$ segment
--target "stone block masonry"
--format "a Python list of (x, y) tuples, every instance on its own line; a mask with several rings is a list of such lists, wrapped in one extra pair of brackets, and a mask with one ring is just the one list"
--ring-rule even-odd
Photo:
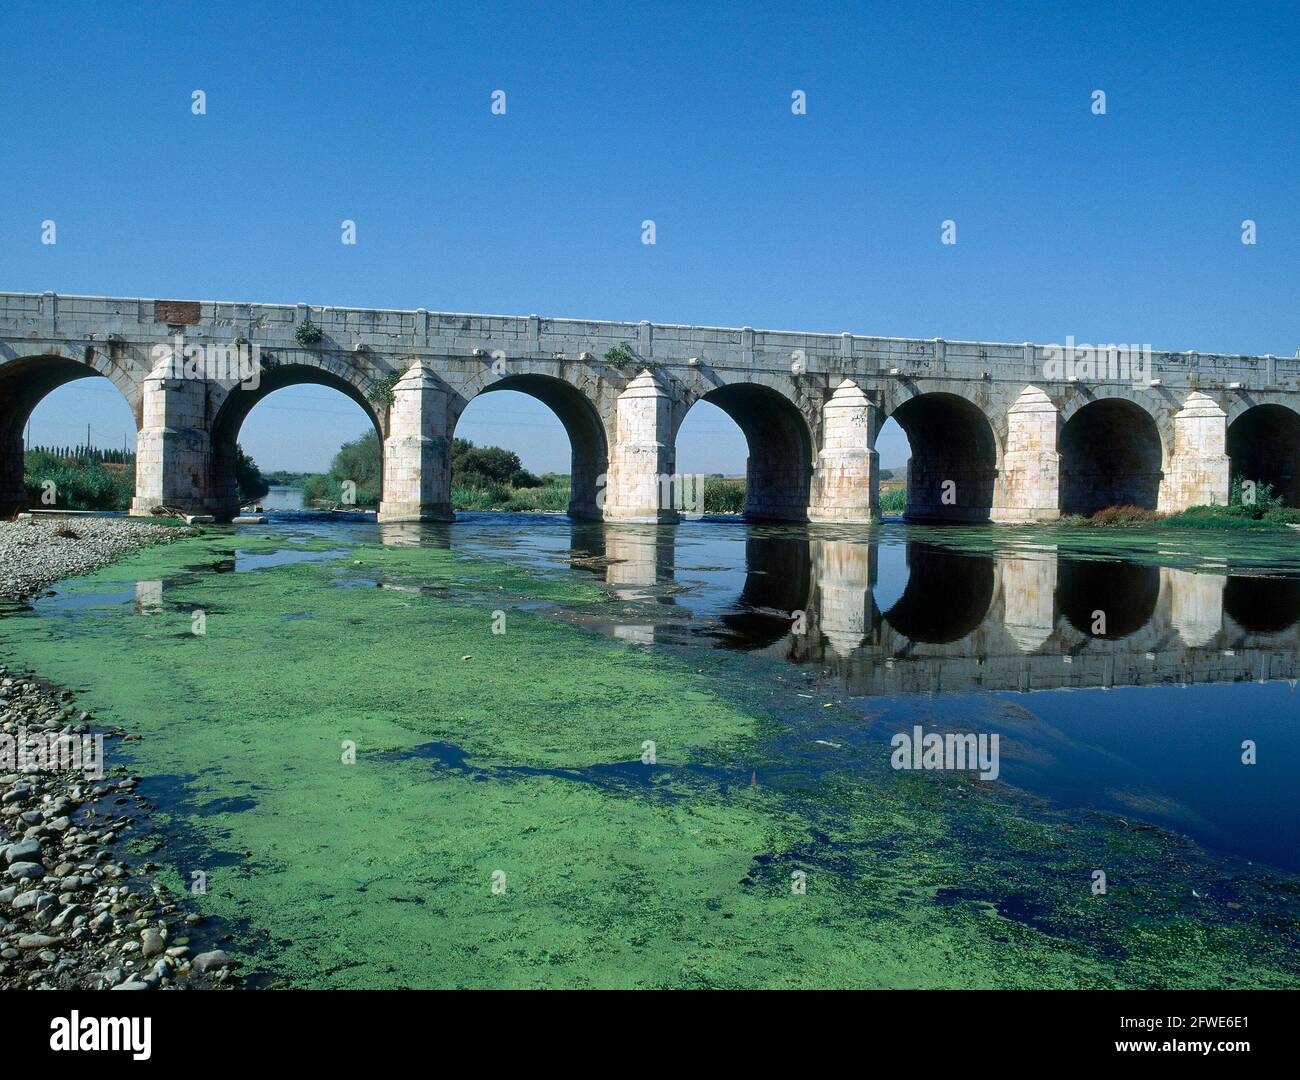
[[(361, 404), (381, 437), (384, 455), (382, 520), (447, 520), (450, 516), (450, 445), (458, 418), (478, 394), (513, 389), (539, 398), (557, 414), (572, 441), (573, 514), (633, 522), (675, 520), (676, 433), (693, 403), (709, 400), (735, 419), (748, 444), (746, 515), (755, 519), (855, 523), (877, 516), (877, 434), (885, 419), (894, 417), (910, 438), (908, 515), (927, 520), (1039, 522), (1124, 500), (1167, 512), (1228, 499), (1231, 475), (1272, 484), (1292, 500), (1300, 491), (1300, 358), (1153, 352), (1118, 379), (1103, 365), (1062, 364), (1060, 346), (911, 339), (698, 326), (251, 303), (66, 296), (47, 293), (0, 293), (0, 513), (23, 508), (22, 431), (33, 408), (51, 389), (87, 374), (111, 379), (132, 408), (138, 428), (136, 515), (161, 505), (228, 518), (238, 511), (234, 452), (241, 422), (262, 397), (285, 386), (308, 382), (333, 387)], [(261, 365), (254, 381), (180, 377), (159, 358), (255, 348)]]

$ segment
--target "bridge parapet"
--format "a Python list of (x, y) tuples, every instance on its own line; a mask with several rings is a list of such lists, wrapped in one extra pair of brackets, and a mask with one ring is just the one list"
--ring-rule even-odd
[[(50, 293), (0, 293), (0, 338), (101, 341), (115, 334), (130, 342), (164, 342), (179, 330), (191, 341), (223, 341), (240, 336), (268, 347), (301, 348), (294, 331), (306, 319), (323, 332), (315, 351), (353, 352), (360, 345), (391, 356), (469, 356), (476, 349), (501, 349), (509, 356), (576, 359), (586, 352), (599, 362), (607, 350), (626, 342), (639, 360), (668, 366), (687, 365), (693, 359), (713, 368), (811, 374), (922, 379), (966, 379), (1034, 384), (1070, 381), (1046, 377), (1051, 345), (908, 338), (652, 323), (384, 309), (57, 295)], [(1165, 386), (1225, 389), (1238, 382), (1241, 389), (1300, 388), (1300, 358), (1152, 350), (1151, 376)]]

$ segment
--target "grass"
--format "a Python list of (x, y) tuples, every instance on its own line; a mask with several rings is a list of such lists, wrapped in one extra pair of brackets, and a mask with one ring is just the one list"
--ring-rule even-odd
[(548, 512), (563, 512), (567, 510), (571, 496), (571, 491), (566, 477), (563, 482), (552, 482), (539, 487), (515, 488), (508, 485), (491, 483), (483, 486), (452, 485), (452, 509), (459, 511)]
[(64, 458), (43, 450), (26, 451), (24, 483), (28, 506), (40, 509), (122, 511), (130, 506), (135, 487), (135, 464), (104, 463), (88, 458)]
[(740, 514), (744, 512), (746, 493), (746, 481), (742, 479), (729, 479), (721, 477), (707, 476), (704, 482), (704, 504), (703, 513), (708, 514)]
[(907, 494), (905, 486), (899, 486), (881, 492), (879, 496), (879, 510), (883, 513), (899, 514), (905, 512), (907, 505)]

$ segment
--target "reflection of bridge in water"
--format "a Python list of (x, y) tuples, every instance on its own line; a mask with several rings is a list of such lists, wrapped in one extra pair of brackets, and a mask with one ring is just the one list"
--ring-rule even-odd
[[(727, 645), (826, 669), (845, 678), (853, 694), (1106, 687), (1296, 678), (1300, 664), (1300, 579), (1210, 574), (1128, 563), (1064, 558), (1048, 547), (1027, 555), (971, 555), (916, 541), (882, 550), (905, 553), (906, 585), (878, 583), (881, 544), (806, 535), (764, 536), (753, 531), (747, 536), (744, 586), (715, 631)], [(618, 597), (677, 605), (669, 587), (681, 576), (673, 529), (608, 524), (574, 528), (572, 546), (603, 563), (605, 582)], [(666, 616), (615, 628), (618, 636), (638, 642), (681, 641), (683, 619)], [(882, 612), (876, 594), (891, 596)], [(592, 565), (585, 556), (574, 565)]]

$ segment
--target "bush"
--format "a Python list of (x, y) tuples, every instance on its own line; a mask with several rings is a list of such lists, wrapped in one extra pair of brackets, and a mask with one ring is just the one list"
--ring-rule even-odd
[(470, 487), (484, 487), (490, 484), (495, 484), (518, 488), (530, 488), (543, 486), (543, 480), (525, 470), (517, 453), (498, 447), (478, 447), (469, 440), (453, 439), (451, 465), (453, 485), (458, 483)]
[[(135, 465), (107, 465), (92, 458), (61, 458), (47, 451), (35, 450), (26, 452), (24, 463), (24, 482), (29, 506), (37, 508), (83, 510), (123, 511), (129, 508), (135, 489)], [(55, 500), (52, 504), (45, 502), (44, 494), (51, 489)], [(53, 489), (46, 488), (47, 482), (52, 482)]]
[(746, 488), (746, 480), (707, 476), (704, 481), (703, 500), (703, 513), (708, 514), (742, 514), (745, 508)]
[(896, 487), (881, 493), (878, 502), (879, 510), (883, 513), (905, 513), (907, 506), (907, 493), (905, 487)]
[(1082, 520), (1079, 524), (1092, 527), (1122, 527), (1147, 524), (1160, 520), (1162, 516), (1155, 511), (1131, 505), (1107, 507)]
[(567, 510), (571, 496), (568, 476), (554, 482), (526, 488), (514, 488), (493, 481), (482, 485), (452, 484), (452, 504), (454, 510), (528, 512), (548, 511), (563, 512)]

